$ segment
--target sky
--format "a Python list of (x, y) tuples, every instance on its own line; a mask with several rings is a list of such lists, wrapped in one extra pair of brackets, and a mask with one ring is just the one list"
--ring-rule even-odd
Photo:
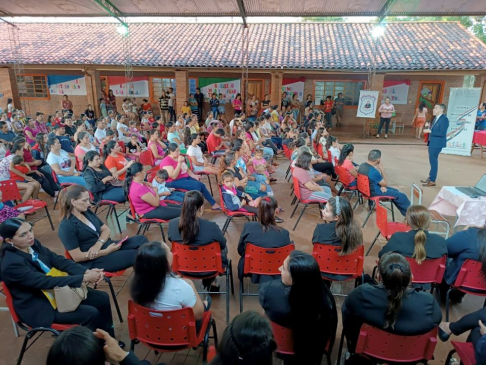
[[(128, 23), (242, 23), (241, 17), (156, 17), (128, 17)], [(109, 17), (4, 17), (5, 20), (15, 23), (104, 23), (117, 22), (116, 19)], [(293, 23), (302, 22), (302, 17), (247, 17), (247, 23)], [(346, 17), (345, 22), (370, 22), (376, 19), (376, 17)]]

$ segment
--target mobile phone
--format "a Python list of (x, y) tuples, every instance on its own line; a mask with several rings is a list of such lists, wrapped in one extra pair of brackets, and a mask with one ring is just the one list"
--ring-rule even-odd
[(117, 241), (117, 245), (122, 245), (126, 240), (127, 242), (128, 236), (127, 234), (127, 236), (123, 238), (123, 239), (118, 242)]

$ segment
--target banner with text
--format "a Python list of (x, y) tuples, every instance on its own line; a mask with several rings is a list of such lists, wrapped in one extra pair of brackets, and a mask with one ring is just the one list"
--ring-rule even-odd
[(357, 117), (366, 118), (374, 118), (376, 113), (378, 96), (379, 96), (379, 91), (365, 90), (360, 90), (359, 102), (357, 110)]
[(389, 97), (392, 104), (407, 104), (408, 93), (410, 84), (411, 84), (410, 80), (403, 80), (399, 81), (385, 81), (382, 93), (382, 98), (381, 102), (384, 103), (386, 97)]
[(199, 86), (201, 92), (204, 96), (207, 103), (213, 93), (217, 94), (219, 99), (219, 94), (223, 94), (223, 98), (226, 103), (231, 103), (234, 99), (237, 94), (240, 93), (240, 79), (226, 78), (199, 78)]
[(297, 93), (297, 99), (302, 102), (304, 99), (304, 78), (299, 78), (301, 79), (283, 79), (282, 84), (282, 93), (287, 91), (287, 97), (291, 99), (293, 98), (294, 93)]
[(51, 95), (87, 95), (86, 88), (85, 80), (84, 76), (74, 75), (48, 75), (48, 83), (49, 91)]
[(470, 156), (471, 152), (471, 146), (473, 137), (478, 106), (481, 93), (481, 88), (451, 88), (450, 91), (449, 103), (447, 112), (447, 116), (449, 120), (449, 127), (447, 133), (447, 147), (442, 149), (442, 153), (449, 154), (453, 154), (465, 156)]
[(108, 78), (109, 88), (113, 90), (114, 95), (118, 97), (149, 97), (149, 84), (148, 77), (132, 77), (132, 84), (130, 87), (130, 95), (127, 94), (126, 87), (126, 80), (124, 76), (109, 76)]

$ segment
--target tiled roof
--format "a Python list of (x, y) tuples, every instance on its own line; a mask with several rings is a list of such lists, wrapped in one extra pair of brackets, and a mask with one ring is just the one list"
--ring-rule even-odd
[[(294, 69), (366, 71), (372, 55), (371, 23), (293, 23), (289, 24), (250, 24), (249, 67), (253, 69)], [(242, 26), (238, 24), (165, 24), (145, 23), (130, 25), (133, 64), (137, 66), (170, 67), (209, 67), (240, 68), (242, 63), (241, 43)], [(377, 70), (486, 70), (486, 46), (457, 23), (432, 23), (387, 23), (385, 34), (377, 46)], [(117, 33), (115, 24), (32, 23), (19, 25), (24, 64), (69, 64), (124, 65), (122, 36)], [(7, 25), (1, 24), (0, 32), (0, 64), (13, 63), (8, 40)]]

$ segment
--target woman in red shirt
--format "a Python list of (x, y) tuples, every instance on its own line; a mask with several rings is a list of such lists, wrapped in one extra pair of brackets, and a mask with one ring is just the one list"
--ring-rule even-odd
[(324, 106), (325, 118), (326, 122), (325, 126), (327, 130), (331, 130), (332, 126), (332, 111), (334, 107), (334, 103), (331, 96), (330, 95), (326, 97), (326, 101), (324, 102)]
[(68, 95), (64, 95), (63, 97), (62, 104), (62, 109), (64, 110), (68, 110), (72, 115), (73, 113), (73, 102), (68, 99)]
[(108, 168), (115, 178), (122, 181), (125, 179), (126, 171), (135, 161), (132, 160), (128, 161), (124, 155), (120, 152), (121, 150), (119, 145), (116, 141), (112, 140), (104, 145), (103, 152), (104, 157), (105, 155), (104, 165)]

